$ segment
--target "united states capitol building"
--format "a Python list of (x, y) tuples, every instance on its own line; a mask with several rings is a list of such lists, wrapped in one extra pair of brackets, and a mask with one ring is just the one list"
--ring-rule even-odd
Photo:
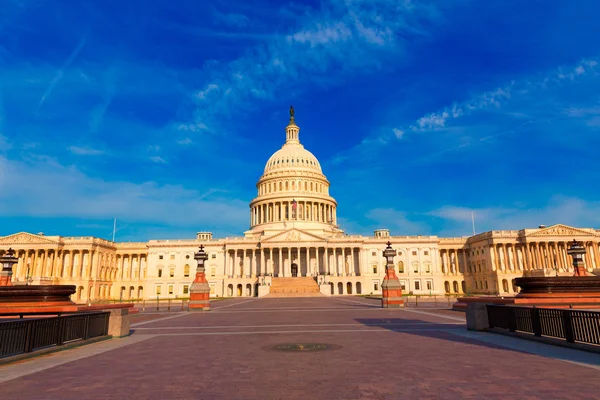
[(337, 203), (330, 193), (330, 184), (316, 157), (302, 145), (292, 108), (284, 145), (269, 158), (257, 184), (258, 194), (250, 203), (250, 226), (242, 237), (214, 238), (211, 232), (198, 232), (195, 238), (176, 240), (151, 240), (147, 242), (115, 242), (93, 237), (64, 237), (22, 232), (0, 237), (0, 255), (10, 247), (17, 251), (18, 261), (13, 272), (13, 284), (66, 284), (78, 287), (73, 300), (83, 302), (107, 299), (171, 299), (188, 297), (195, 270), (194, 253), (202, 243), (208, 254), (206, 273), (212, 297), (229, 297), (274, 295), (278, 292), (313, 292), (324, 295), (378, 294), (385, 271), (385, 260), (381, 253), (389, 240), (398, 253), (393, 262), (405, 293), (429, 295), (460, 294), (513, 294), (516, 290), (511, 279), (525, 275), (570, 275), (573, 271), (567, 251), (569, 241), (576, 239), (586, 246), (585, 262), (589, 272), (600, 268), (600, 230), (559, 225), (517, 230), (491, 231), (468, 237), (443, 238), (435, 236), (398, 236), (379, 228), (371, 236), (347, 235), (337, 226)]

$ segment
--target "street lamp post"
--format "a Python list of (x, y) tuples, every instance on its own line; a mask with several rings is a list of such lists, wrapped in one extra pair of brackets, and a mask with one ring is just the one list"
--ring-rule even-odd
[(586, 270), (583, 256), (586, 252), (585, 248), (578, 242), (574, 239), (569, 248), (567, 254), (571, 255), (573, 259), (574, 275), (572, 276), (589, 276)]
[(196, 275), (190, 289), (189, 311), (210, 311), (210, 287), (206, 279), (205, 272), (205, 263), (208, 259), (208, 255), (204, 250), (204, 246), (200, 245), (199, 251), (194, 254), (194, 258), (197, 262)]
[(0, 286), (12, 286), (12, 281), (11, 283), (13, 273), (12, 270), (14, 265), (18, 262), (18, 258), (14, 255), (15, 253), (13, 249), (9, 248), (4, 255), (0, 258), (0, 262), (2, 265), (2, 270), (0, 273)]
[(397, 253), (391, 246), (391, 242), (387, 241), (387, 246), (383, 251), (383, 255), (386, 260), (385, 276), (381, 286), (382, 290), (382, 308), (400, 308), (405, 306), (402, 298), (402, 290), (401, 285), (395, 273), (395, 268), (393, 260)]

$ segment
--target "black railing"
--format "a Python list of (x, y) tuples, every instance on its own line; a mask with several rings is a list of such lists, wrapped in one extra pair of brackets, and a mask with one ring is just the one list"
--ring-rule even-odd
[(568, 309), (556, 309), (529, 307), (520, 307), (497, 305), (487, 305), (488, 319), (490, 328), (499, 328), (506, 329), (512, 332), (520, 332), (531, 333), (539, 337), (543, 336), (555, 338), (564, 339), (569, 342), (576, 342), (600, 345), (600, 312)]
[(110, 312), (91, 312), (41, 318), (25, 318), (14, 320), (0, 321), (0, 358), (34, 351), (45, 348), (60, 346), (71, 342), (99, 337), (107, 335)]

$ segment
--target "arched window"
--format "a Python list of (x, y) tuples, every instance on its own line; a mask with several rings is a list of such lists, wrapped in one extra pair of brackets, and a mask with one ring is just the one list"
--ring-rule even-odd
[(282, 191), (282, 182), (279, 182), (279, 191)]
[(184, 277), (189, 277), (190, 271), (190, 267), (187, 263), (184, 267)]
[(453, 289), (454, 293), (458, 293), (459, 291), (458, 283), (457, 281), (453, 281)]
[(449, 281), (445, 281), (444, 284), (445, 291), (446, 293), (450, 293), (450, 285)]
[(313, 182), (311, 182), (310, 185), (310, 190), (313, 191)]
[(286, 191), (289, 190), (289, 183), (287, 180), (285, 183), (285, 189)]
[(404, 265), (403, 261), (399, 261), (397, 265), (398, 265), (398, 272), (400, 273), (404, 273)]
[(508, 293), (509, 291), (509, 287), (508, 280), (504, 279), (502, 281), (503, 291)]
[(296, 182), (294, 181), (292, 181), (292, 190), (296, 190)]
[(304, 190), (306, 191), (308, 186), (306, 185), (308, 185), (306, 181), (304, 183)]

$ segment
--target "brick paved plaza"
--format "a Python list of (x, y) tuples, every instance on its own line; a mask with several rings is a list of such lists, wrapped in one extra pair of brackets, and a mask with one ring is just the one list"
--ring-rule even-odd
[[(314, 298), (240, 299), (215, 302), (211, 313), (145, 313), (134, 317), (132, 336), (76, 348), (0, 367), (0, 392), (5, 399), (418, 399), (600, 399), (600, 355), (540, 344), (499, 335), (466, 331), (463, 315), (434, 307), (412, 308), (388, 311), (380, 308), (377, 301), (354, 297), (334, 298)], [(324, 343), (342, 347), (316, 352), (289, 352), (269, 350), (269, 346), (284, 343)]]

